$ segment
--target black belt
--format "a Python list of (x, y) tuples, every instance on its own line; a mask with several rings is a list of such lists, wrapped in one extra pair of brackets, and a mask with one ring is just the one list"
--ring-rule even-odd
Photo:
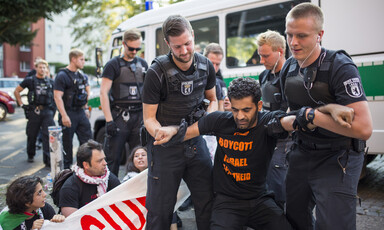
[(142, 105), (137, 105), (123, 106), (119, 106), (115, 105), (114, 104), (113, 109), (118, 110), (124, 110), (124, 111), (126, 110), (132, 112), (141, 111), (142, 109)]
[(317, 150), (325, 150), (327, 149), (335, 151), (345, 149), (349, 149), (353, 148), (351, 139), (347, 140), (341, 141), (340, 142), (326, 143), (317, 143), (307, 142), (302, 140), (298, 140), (299, 147), (300, 146), (306, 148), (304, 149)]

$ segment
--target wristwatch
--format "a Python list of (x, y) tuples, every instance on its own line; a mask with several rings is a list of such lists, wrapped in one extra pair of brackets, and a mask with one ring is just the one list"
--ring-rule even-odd
[(315, 109), (311, 108), (309, 112), (307, 114), (307, 120), (312, 124), (314, 124), (313, 121), (315, 117)]

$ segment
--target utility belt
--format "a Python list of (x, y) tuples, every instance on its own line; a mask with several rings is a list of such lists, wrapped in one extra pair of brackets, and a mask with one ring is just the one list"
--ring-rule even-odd
[(142, 111), (142, 105), (140, 104), (130, 105), (126, 104), (128, 105), (112, 105), (112, 110), (123, 111), (131, 112), (135, 112)]
[(353, 138), (348, 139), (335, 142), (327, 143), (316, 143), (305, 140), (304, 140), (297, 138), (296, 143), (300, 146), (306, 149), (313, 150), (327, 150), (336, 151), (346, 149), (351, 149), (357, 152), (362, 152), (364, 151), (366, 146), (366, 142), (362, 140)]
[(84, 109), (83, 106), (77, 107), (71, 106), (73, 107), (65, 107), (65, 110), (68, 111), (79, 111)]

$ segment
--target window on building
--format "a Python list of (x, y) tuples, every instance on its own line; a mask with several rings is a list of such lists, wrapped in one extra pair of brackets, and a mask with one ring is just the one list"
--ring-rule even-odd
[(48, 25), (48, 32), (51, 32), (52, 30), (52, 25)]
[(51, 53), (52, 49), (52, 45), (50, 44), (48, 44), (48, 51), (50, 51)]
[(242, 11), (229, 14), (226, 17), (226, 59), (227, 67), (238, 67), (250, 65), (260, 65), (260, 59), (257, 53), (256, 39), (257, 35), (268, 30), (274, 30), (279, 32), (283, 35), (285, 31), (285, 17), (291, 8), (292, 2), (286, 2), (273, 5), (252, 9)]
[(31, 51), (31, 47), (28, 45), (21, 45), (19, 49), (20, 49), (21, 52), (30, 52)]
[(29, 72), (31, 70), (30, 67), (30, 62), (28, 61), (23, 61), (21, 62), (20, 63), (20, 71), (23, 72)]
[(61, 44), (57, 44), (59, 45), (56, 45), (56, 51), (54, 51), (58, 54), (62, 54), (63, 52), (63, 46)]
[[(219, 21), (218, 17), (212, 17), (208, 18), (199, 20), (191, 21), (191, 25), (194, 31), (195, 39), (195, 50), (202, 53), (204, 49), (208, 44), (213, 42), (218, 43), (219, 41)], [(168, 53), (169, 49), (165, 42), (161, 27), (156, 30), (156, 56)]]

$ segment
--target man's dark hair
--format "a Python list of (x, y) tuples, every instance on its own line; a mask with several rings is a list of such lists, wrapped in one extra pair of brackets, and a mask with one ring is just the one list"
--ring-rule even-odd
[(169, 36), (179, 36), (187, 30), (188, 30), (191, 34), (193, 30), (191, 25), (189, 21), (182, 16), (180, 15), (170, 15), (164, 22), (162, 26), (162, 28), (163, 34), (165, 39), (169, 42)]
[(254, 79), (248, 77), (244, 78), (243, 77), (239, 77), (239, 78), (233, 80), (230, 84), (228, 88), (228, 96), (230, 100), (233, 99), (231, 98), (239, 100), (249, 96), (252, 96), (254, 104), (257, 106), (257, 105), (261, 98), (261, 92), (259, 82)]
[(39, 182), (43, 186), (43, 182), (41, 178), (37, 176), (22, 176), (11, 183), (8, 187), (6, 193), (6, 203), (9, 209), (9, 212), (13, 214), (21, 214), (25, 212), (28, 208), (25, 204), (32, 204), (34, 195), (36, 188)]
[(77, 153), (77, 163), (78, 167), (83, 168), (83, 162), (88, 162), (91, 167), (92, 152), (93, 150), (97, 150), (102, 151), (102, 145), (99, 143), (91, 139), (85, 143), (80, 146)]
[(140, 173), (140, 170), (139, 169), (135, 167), (133, 160), (135, 155), (135, 153), (138, 149), (142, 149), (146, 151), (147, 153), (147, 148), (140, 145), (139, 145), (132, 149), (132, 150), (128, 158), (127, 163), (127, 173), (132, 171), (135, 172)]

